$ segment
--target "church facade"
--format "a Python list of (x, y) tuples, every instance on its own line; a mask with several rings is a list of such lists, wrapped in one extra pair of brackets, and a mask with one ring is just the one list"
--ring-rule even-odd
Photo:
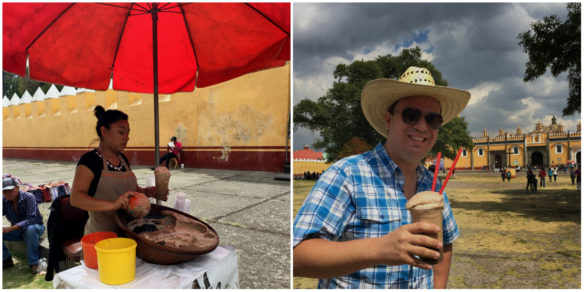
[(545, 167), (564, 166), (576, 164), (580, 165), (581, 142), (580, 121), (575, 132), (566, 131), (562, 125), (553, 117), (550, 124), (546, 126), (539, 121), (533, 130), (525, 134), (519, 126), (514, 133), (506, 132), (501, 128), (496, 136), (490, 137), (486, 129), (483, 130), (483, 137), (473, 138), (474, 147), (472, 151), (464, 148), (457, 164), (456, 169), (471, 169), (475, 170), (511, 167)]

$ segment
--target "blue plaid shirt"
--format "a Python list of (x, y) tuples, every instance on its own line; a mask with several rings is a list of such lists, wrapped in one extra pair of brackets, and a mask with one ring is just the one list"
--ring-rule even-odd
[[(404, 177), (397, 165), (390, 158), (382, 144), (378, 144), (374, 150), (342, 159), (328, 168), (316, 183), (300, 209), (294, 223), (294, 247), (304, 240), (310, 238), (321, 238), (332, 241), (346, 241), (356, 239), (381, 237), (406, 224), (413, 223), (410, 214), (405, 207), (407, 201), (403, 193)], [(336, 278), (319, 280), (319, 288), (352, 288), (359, 289), (382, 288), (433, 288), (433, 277), (432, 270), (426, 270), (407, 265), (392, 266), (378, 265)], [(451, 209), (446, 193), (443, 193), (445, 204), (443, 214), (443, 244), (452, 243), (460, 234)], [(430, 190), (434, 174), (420, 165), (417, 169), (417, 192)], [(441, 182), (438, 178), (436, 190), (441, 189)]]

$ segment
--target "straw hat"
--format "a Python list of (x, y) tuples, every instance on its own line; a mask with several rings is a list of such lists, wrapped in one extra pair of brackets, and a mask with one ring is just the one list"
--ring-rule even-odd
[(404, 74), (397, 80), (389, 79), (376, 79), (368, 82), (362, 90), (361, 99), (361, 106), (364, 114), (369, 123), (383, 136), (387, 138), (387, 131), (384, 117), (389, 108), (393, 103), (402, 98), (412, 96), (428, 96), (434, 98), (440, 103), (443, 120), (443, 125), (450, 121), (462, 111), (470, 99), (470, 92), (463, 90), (440, 86), (436, 86), (433, 78), (427, 68), (412, 67), (408, 68)]

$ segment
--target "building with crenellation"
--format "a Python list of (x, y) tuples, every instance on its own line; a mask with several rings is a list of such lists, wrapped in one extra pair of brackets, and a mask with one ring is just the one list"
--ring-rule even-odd
[[(550, 124), (546, 126), (539, 120), (533, 130), (525, 134), (519, 126), (511, 134), (500, 128), (496, 136), (490, 137), (486, 129), (484, 129), (482, 137), (473, 138), (474, 147), (472, 151), (464, 149), (455, 169), (471, 169), (476, 170), (509, 167), (545, 167), (575, 164), (580, 165), (581, 147), (581, 123), (578, 123), (576, 131), (567, 131), (553, 116)], [(448, 169), (451, 161), (446, 161), (445, 165)]]

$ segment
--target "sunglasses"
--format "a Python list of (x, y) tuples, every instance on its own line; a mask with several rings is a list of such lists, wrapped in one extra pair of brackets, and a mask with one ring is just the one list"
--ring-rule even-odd
[[(406, 124), (414, 125), (418, 123), (422, 117), (422, 111), (416, 108), (407, 107), (402, 110), (402, 119)], [(442, 125), (443, 119), (441, 115), (437, 113), (431, 112), (425, 115), (424, 118), (429, 127), (433, 129), (438, 129)]]

